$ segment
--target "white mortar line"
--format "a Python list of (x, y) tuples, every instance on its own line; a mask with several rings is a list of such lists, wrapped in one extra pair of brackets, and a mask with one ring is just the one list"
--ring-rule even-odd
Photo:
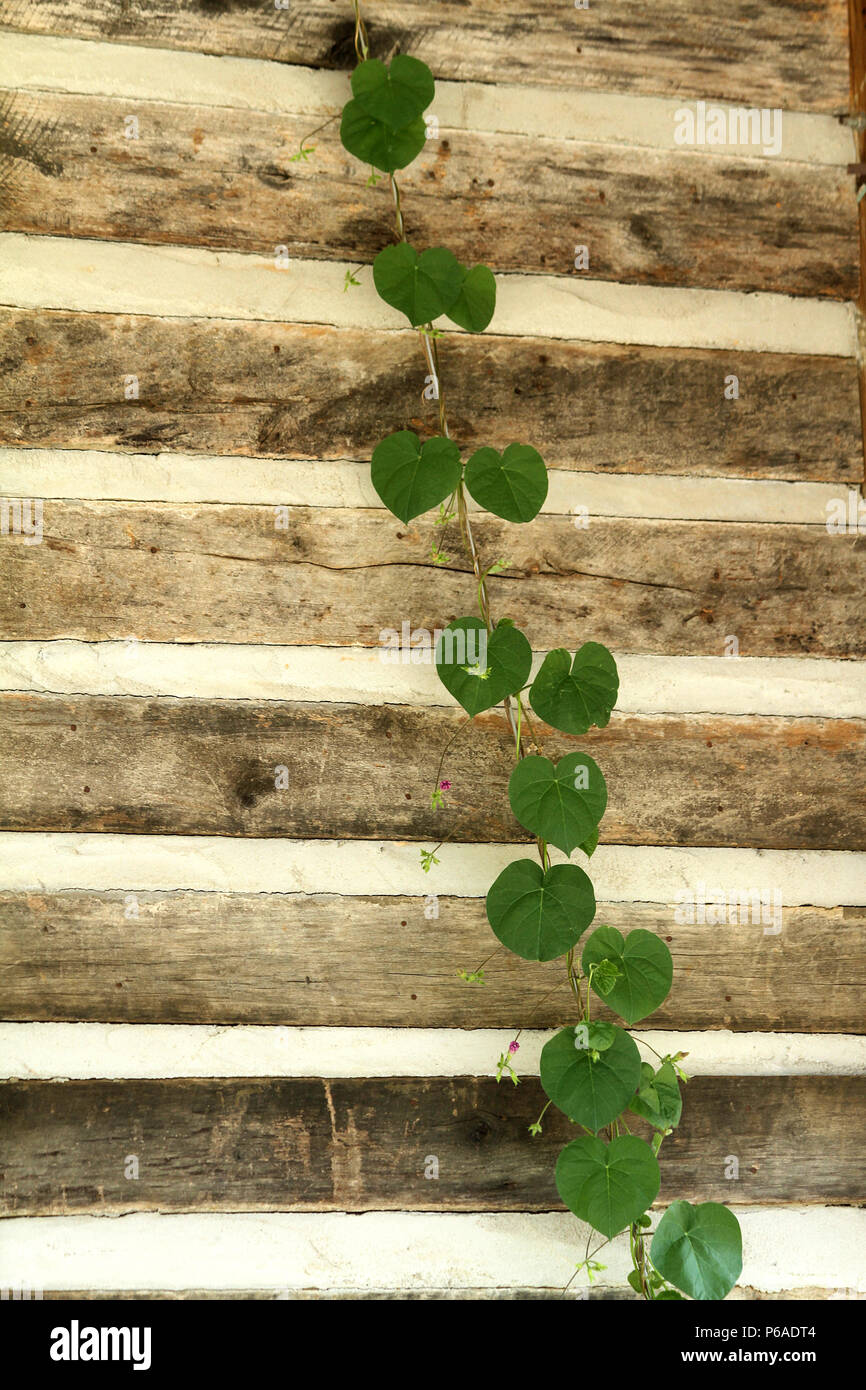
[[(23, 1022), (0, 1022), (0, 1079), (36, 1079), (45, 1080), (210, 1077), (282, 1077), (309, 1078), (494, 1076), (498, 1058), (514, 1036), (520, 1020), (510, 1029), (305, 1027)], [(632, 1031), (646, 1061), (652, 1061), (654, 1054), (688, 1053), (684, 1066), (688, 1076), (767, 1075), (858, 1075), (866, 1072), (866, 1037), (851, 1035), (708, 1031)], [(519, 1053), (514, 1058), (515, 1069), (523, 1076), (537, 1076), (541, 1049), (556, 1030), (528, 1030), (521, 1033)]]
[[(529, 845), (447, 844), (436, 853), (441, 866), (426, 875), (420, 867), (419, 842), (261, 839), (240, 837), (47, 832), (0, 832), (0, 891), (58, 891), (64, 889), (166, 891), (173, 890), (284, 893), (332, 893), (338, 884), (342, 895), (423, 895), (444, 891), (453, 896), (484, 897), (495, 877), (515, 858), (529, 854)], [(682, 892), (694, 893), (700, 884), (740, 893), (757, 885), (764, 894), (779, 891), (784, 906), (866, 905), (866, 853), (823, 850), (773, 850), (601, 845), (592, 857), (592, 877), (599, 902), (678, 903)], [(559, 851), (552, 851), (553, 862), (565, 862)], [(577, 850), (572, 862), (585, 862)]]
[[(132, 501), (384, 509), (370, 481), (369, 462), (279, 459), (162, 453), (150, 454), (0, 447), (0, 489), (4, 495), (51, 499)], [(541, 515), (570, 515), (585, 506), (589, 517), (597, 516), (745, 522), (826, 526), (830, 502), (845, 501), (856, 485), (673, 475), (610, 474), (552, 468), (549, 473), (549, 493)]]
[[(386, 704), (457, 708), (429, 660), (421, 664), (385, 664), (379, 648), (220, 644), (143, 643), (132, 637), (121, 641), (87, 642), (69, 639), (0, 642), (0, 690), (69, 695), (163, 696), (179, 698)], [(702, 714), (845, 718), (866, 718), (866, 663), (806, 658), (758, 658), (630, 656), (615, 652), (621, 683), (615, 714)], [(543, 653), (534, 655), (533, 674), (541, 664)]]
[[(348, 1288), (563, 1288), (573, 1276), (589, 1231), (569, 1213), (518, 1213), (384, 1212), (353, 1214), (339, 1213), (132, 1214), (119, 1218), (88, 1216), (8, 1218), (2, 1222), (0, 1285), (55, 1289), (124, 1290)], [(866, 1244), (866, 1210), (830, 1206), (764, 1207), (735, 1207), (745, 1236), (741, 1285), (770, 1293), (805, 1286), (866, 1291), (863, 1249)], [(619, 1236), (605, 1250), (598, 1285), (624, 1286), (630, 1266), (627, 1237)]]
[[(350, 95), (348, 74), (323, 71), (266, 60), (214, 56), (153, 48), (6, 31), (0, 51), (0, 86), (7, 88), (177, 103), (323, 118), (339, 111)], [(436, 116), (443, 128), (675, 151), (676, 111), (684, 106), (695, 110), (695, 100), (530, 87), (526, 85), (436, 81), (436, 99), (427, 114)], [(829, 115), (784, 111), (782, 121), (782, 156), (766, 156), (761, 145), (688, 146), (686, 151), (728, 158), (843, 165), (854, 159), (853, 133)], [(712, 100), (712, 106), (728, 113), (736, 105)], [(338, 140), (336, 128), (320, 139)]]
[[(272, 247), (263, 246), (261, 255), (4, 233), (0, 238), (0, 304), (7, 306), (157, 316), (319, 324), (340, 327), (395, 331), (406, 329), (406, 319), (377, 298), (369, 266), (358, 272), (360, 285), (349, 294), (342, 293), (348, 263), (317, 260), (294, 260), (284, 269), (275, 268)], [(497, 276), (497, 308), (489, 331), (503, 335), (682, 347), (855, 356), (856, 344), (854, 304), (793, 298), (779, 294), (629, 285), (562, 276), (513, 274)]]

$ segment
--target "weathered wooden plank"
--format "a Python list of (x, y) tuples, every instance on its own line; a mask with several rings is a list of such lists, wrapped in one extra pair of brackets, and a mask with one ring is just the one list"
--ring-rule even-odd
[[(136, 636), (143, 640), (377, 647), (406, 623), (430, 633), (474, 609), (474, 585), (457, 529), (435, 527), (435, 512), (406, 526), (380, 509), (293, 507), (285, 518), (274, 507), (51, 501), (44, 503), (42, 544), (23, 534), (0, 537), (0, 639), (104, 639)], [(675, 655), (725, 655), (727, 637), (736, 635), (741, 656), (854, 657), (866, 652), (866, 636), (859, 621), (866, 551), (856, 534), (829, 534), (824, 525), (769, 525), (617, 518), (544, 517), (520, 529), (489, 515), (473, 523), (484, 565), (505, 558), (507, 567), (489, 580), (494, 613), (509, 616), (528, 633), (536, 650), (575, 645), (590, 635), (618, 650)], [(450, 559), (437, 568), (429, 558), (434, 540)]]
[[(426, 60), (437, 77), (487, 82), (567, 85), (597, 90), (659, 93), (674, 98), (697, 97), (818, 111), (844, 111), (848, 92), (846, 0), (773, 0), (757, 9), (747, 0), (732, 0), (723, 10), (709, 12), (698, 0), (651, 0), (640, 6), (553, 8), (544, 0), (449, 0), (431, 7), (428, 0), (372, 0), (364, 6), (373, 56), (388, 58), (395, 49)], [(351, 7), (320, 0), (282, 10), (257, 3), (234, 4), (229, 0), (188, 0), (170, 6), (152, 0), (2, 0), (0, 23), (26, 31), (274, 60), (308, 66), (345, 69), (354, 65)]]
[[(3, 1186), (0, 1207), (6, 1216), (145, 1211), (504, 1210), (543, 1211), (561, 1209), (552, 1176), (555, 1156), (576, 1130), (557, 1110), (548, 1110), (540, 1139), (527, 1133), (546, 1101), (535, 1077), (506, 1088), (487, 1078), (469, 1078), (321, 1080), (317, 1079), (10, 1082), (0, 1087)], [(662, 1148), (662, 1202), (678, 1198), (746, 1202), (860, 1204), (866, 1197), (866, 1174), (860, 1117), (866, 1098), (866, 1077), (697, 1077), (687, 1084), (682, 1124)], [(732, 1156), (739, 1162), (738, 1179), (724, 1177)], [(138, 1178), (125, 1176), (131, 1155), (138, 1160)], [(427, 1177), (431, 1157), (438, 1161), (438, 1177)], [(648, 1132), (636, 1117), (633, 1132)]]
[[(862, 0), (848, 0), (848, 18), (850, 57), (850, 101), (849, 108), (852, 116), (859, 115), (860, 121), (854, 130), (857, 159), (862, 163), (866, 163), (866, 109), (866, 6)], [(860, 309), (866, 312), (866, 203), (861, 199), (859, 205), (860, 282), (859, 291)], [(866, 174), (857, 178), (855, 186), (859, 189), (866, 180)], [(866, 422), (866, 402), (864, 402), (864, 422)]]
[[(415, 335), (272, 323), (160, 319), (138, 316), (4, 310), (0, 312), (0, 443), (148, 451), (156, 449), (259, 456), (368, 459), (384, 427), (435, 431), (434, 408), (423, 400), (425, 366)], [(582, 470), (825, 481), (859, 481), (862, 469), (857, 369), (853, 359), (594, 344), (487, 335), (456, 335), (445, 344), (442, 367), (453, 434), (466, 449), (486, 444), (501, 448), (514, 439), (530, 439), (551, 466)], [(740, 380), (739, 400), (724, 400), (724, 381), (731, 374)], [(139, 398), (126, 399), (125, 381), (137, 377)]]
[[(857, 218), (850, 178), (843, 169), (771, 160), (744, 160), (679, 150), (667, 152), (548, 139), (533, 139), (531, 167), (527, 167), (525, 136), (465, 132), (428, 142), (422, 157), (401, 179), (408, 235), (420, 244), (437, 244), (447, 224), (449, 246), (469, 264), (483, 260), (497, 270), (574, 274), (575, 245), (588, 247), (591, 277), (626, 282), (854, 298), (858, 283)], [(14, 98), (3, 111), (10, 180), (2, 214), (6, 231), (202, 246), (274, 255), (275, 245), (286, 245), (291, 256), (368, 261), (393, 238), (393, 207), (387, 183), (374, 190), (363, 209), (335, 130), (318, 139), (311, 164), (290, 162), (311, 125), (310, 118), (259, 113), (151, 102), (135, 104), (141, 135), (135, 142), (123, 137), (130, 100), (33, 93)]]
[[(151, 452), (155, 449), (234, 455), (367, 459), (387, 429), (408, 427), (435, 432), (434, 407), (422, 399), (426, 367), (415, 335), (248, 321), (206, 321), (65, 312), (0, 310), (0, 443)], [(605, 472), (681, 474), (804, 481), (860, 481), (862, 463), (856, 362), (833, 357), (575, 343), (557, 340), (457, 334), (443, 346), (442, 369), (453, 436), (467, 449), (487, 444), (500, 448), (515, 439), (530, 439), (552, 467)], [(741, 383), (739, 400), (724, 400), (724, 382), (732, 374)], [(125, 382), (135, 375), (140, 396), (127, 400)]]
[[(354, 1290), (337, 1288), (319, 1290), (295, 1288), (280, 1290), (130, 1290), (118, 1291), (108, 1290), (42, 1291), (26, 1297), (38, 1297), (47, 1301), (141, 1300), (148, 1301), (329, 1301), (545, 1301), (550, 1300), (581, 1301), (640, 1301), (640, 1296), (627, 1287), (582, 1289), (573, 1287), (569, 1290), (520, 1288), (433, 1289), (423, 1290), (401, 1289)], [(830, 1291), (759, 1295), (754, 1291), (735, 1290), (727, 1296), (729, 1301), (747, 1297), (769, 1298), (828, 1297)]]
[[(508, 1028), (531, 1016), (533, 1028), (556, 1027), (570, 996), (560, 960), (537, 966), (500, 949), (485, 966), (485, 987), (467, 987), (455, 972), (475, 969), (496, 948), (481, 900), (438, 896), (435, 873), (430, 882), (431, 898), (324, 895), (114, 892), (0, 893), (0, 1017), (8, 1020), (308, 1026)], [(601, 903), (595, 918), (625, 933), (636, 928), (653, 931), (667, 942), (675, 959), (671, 995), (640, 1027), (861, 1034), (866, 1031), (866, 909), (782, 908), (781, 931), (774, 930), (771, 911), (711, 925), (677, 921), (674, 905)], [(725, 885), (732, 898), (752, 886), (744, 881)], [(821, 960), (821, 991), (814, 988), (814, 962)]]
[[(382, 435), (382, 419), (423, 431), (435, 429), (431, 408), (423, 402), (424, 366), (414, 335), (247, 322), (207, 322), (59, 312), (0, 312), (0, 342), (5, 370), (0, 390), (0, 429), (4, 443), (151, 451), (156, 448), (228, 454), (321, 458), (368, 457)], [(627, 347), (484, 335), (484, 340), (458, 336), (448, 342), (443, 363), (453, 433), (467, 448), (530, 437), (551, 466), (605, 472), (696, 473), (700, 475), (835, 481), (860, 479), (858, 376), (853, 361), (824, 357)], [(742, 385), (739, 401), (724, 401), (724, 378), (733, 373)], [(126, 400), (123, 384), (131, 374), (138, 378), (139, 398)]]
[[(39, 1295), (46, 1301), (155, 1301), (219, 1300), (274, 1301), (481, 1301), (641, 1301), (640, 1296), (627, 1287), (595, 1286), (591, 1288), (572, 1285), (571, 1289), (553, 1288), (497, 1288), (381, 1289), (369, 1290), (334, 1288), (317, 1290), (296, 1288), (280, 1290), (231, 1289), (221, 1290), (82, 1290), (44, 1291)], [(750, 1286), (738, 1286), (727, 1295), (727, 1301), (822, 1301), (834, 1297), (833, 1289), (810, 1286), (776, 1292), (766, 1292)], [(863, 1297), (852, 1290), (842, 1290), (842, 1297)]]
[[(248, 835), (311, 838), (426, 839), (476, 842), (532, 840), (510, 813), (506, 785), (513, 766), (512, 738), (503, 719), (494, 712), (479, 718), (449, 752), (443, 769), (453, 784), (447, 812), (429, 808), (439, 755), (466, 722), (462, 712), (418, 707), (97, 697), (65, 698), (14, 693), (0, 697), (0, 732), (8, 764), (0, 826), (4, 829)], [(610, 789), (602, 842), (859, 850), (866, 835), (866, 803), (857, 794), (860, 761), (866, 744), (866, 722), (819, 719), (660, 715), (619, 717), (580, 741), (604, 768)], [(555, 759), (573, 748), (576, 741), (536, 725), (545, 752)]]
[[(502, 715), (486, 714), (469, 727), (461, 711), (412, 707), (84, 696), (73, 698), (13, 693), (0, 697), (0, 735), (7, 764), (0, 828), (8, 830), (117, 831), (153, 834), (212, 834), (337, 839), (443, 839), (469, 843), (532, 841), (511, 813), (506, 789), (513, 766), (513, 739)], [(603, 766), (610, 793), (600, 837), (606, 843), (858, 850), (866, 837), (866, 801), (857, 795), (866, 739), (866, 721), (795, 718), (656, 716), (621, 716), (579, 742)], [(464, 725), (467, 730), (448, 753), (443, 772), (454, 783), (444, 812), (430, 809), (439, 755)], [(533, 724), (546, 754), (556, 759), (577, 746), (575, 740)]]
[[(866, 171), (866, 7), (862, 0), (848, 0), (848, 13), (850, 52), (850, 109), (852, 116), (859, 119), (854, 131), (856, 154), (862, 170)], [(864, 326), (866, 311), (866, 197), (861, 196), (859, 202), (859, 242), (860, 268), (858, 301), (861, 315), (859, 323), (861, 336), (860, 377), (860, 393), (864, 467), (861, 493), (866, 484), (866, 330)], [(861, 195), (866, 185), (866, 172), (854, 180), (854, 186)]]

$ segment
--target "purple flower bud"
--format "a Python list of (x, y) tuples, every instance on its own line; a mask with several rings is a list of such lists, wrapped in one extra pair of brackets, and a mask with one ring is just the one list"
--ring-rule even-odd
[(515, 1040), (509, 1044), (509, 1054), (515, 1054), (519, 1049), (519, 1043)]

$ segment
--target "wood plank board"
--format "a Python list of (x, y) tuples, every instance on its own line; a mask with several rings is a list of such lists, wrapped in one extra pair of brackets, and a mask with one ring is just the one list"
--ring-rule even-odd
[[(469, 726), (461, 711), (418, 707), (84, 696), (73, 698), (12, 693), (0, 697), (0, 735), (7, 763), (0, 827), (5, 830), (90, 831), (339, 839), (448, 840), (469, 843), (533, 841), (511, 813), (506, 790), (514, 762), (512, 737), (501, 713), (486, 713)], [(556, 759), (578, 746), (596, 759), (607, 778), (610, 800), (601, 827), (602, 843), (858, 850), (866, 837), (866, 801), (857, 795), (866, 740), (866, 721), (754, 717), (621, 716), (577, 741), (532, 722), (546, 755)], [(454, 783), (446, 811), (429, 807), (440, 754), (464, 725), (466, 730), (448, 753), (442, 772)]]
[[(8, 1082), (0, 1087), (3, 1186), (0, 1208), (5, 1216), (148, 1211), (324, 1211), (329, 1210), (548, 1211), (561, 1209), (553, 1178), (555, 1156), (577, 1130), (559, 1111), (548, 1110), (541, 1138), (527, 1132), (546, 1102), (538, 1080), (528, 1077), (516, 1088), (486, 1078), (319, 1079)], [(866, 1098), (866, 1077), (697, 1077), (687, 1084), (681, 1127), (665, 1141), (661, 1157), (663, 1203), (678, 1198), (764, 1204), (823, 1203), (858, 1205), (866, 1198), (866, 1175), (860, 1119)], [(138, 1158), (139, 1178), (124, 1177), (128, 1156)], [(424, 1178), (431, 1157), (438, 1160), (438, 1178)], [(738, 1159), (738, 1178), (724, 1177), (731, 1157)], [(636, 1116), (632, 1132), (650, 1132)]]
[[(9, 445), (180, 452), (316, 459), (368, 459), (385, 432), (402, 428), (435, 433), (435, 411), (423, 399), (425, 366), (415, 334), (253, 321), (199, 320), (41, 310), (0, 310), (0, 442)], [(550, 467), (613, 473), (691, 474), (695, 477), (774, 478), (781, 481), (859, 481), (862, 467), (856, 361), (834, 357), (568, 342), (542, 338), (455, 335), (443, 344), (442, 368), (453, 436), (467, 449), (530, 438)], [(727, 374), (740, 380), (740, 400), (723, 399)], [(138, 377), (139, 399), (125, 399), (125, 377)]]
[[(618, 1288), (601, 1286), (577, 1288), (573, 1285), (568, 1291), (558, 1288), (503, 1288), (481, 1287), (473, 1289), (446, 1288), (419, 1290), (400, 1288), (369, 1290), (353, 1290), (338, 1288), (316, 1290), (295, 1288), (280, 1290), (231, 1289), (219, 1290), (106, 1290), (102, 1289), (43, 1291), (41, 1295), (46, 1301), (137, 1301), (232, 1300), (263, 1301), (494, 1301), (641, 1301), (640, 1296), (625, 1286)], [(776, 1292), (767, 1292), (748, 1286), (737, 1286), (727, 1296), (727, 1301), (806, 1301), (825, 1300), (833, 1297), (833, 1289), (810, 1286)]]
[[(496, 948), (482, 900), (435, 895), (442, 884), (433, 874), (428, 888), (433, 897), (210, 892), (0, 892), (0, 1017), (10, 1020), (190, 1024), (246, 1024), (322, 1027), (508, 1028), (529, 1019), (533, 1028), (556, 1027), (569, 1003), (561, 960), (538, 966)], [(673, 991), (640, 1029), (723, 1029), (858, 1034), (866, 1033), (866, 908), (783, 907), (781, 933), (754, 917), (711, 924), (677, 922), (673, 904), (599, 903), (596, 919), (625, 933), (637, 927), (661, 935), (674, 955)], [(482, 987), (465, 985), (456, 970), (473, 970), (492, 953)], [(814, 990), (814, 961), (821, 960), (822, 990)], [(752, 887), (745, 881), (727, 885), (731, 893)], [(612, 1016), (597, 1002), (600, 1017)]]
[[(0, 443), (12, 445), (250, 455), (263, 457), (368, 459), (384, 433), (400, 427), (435, 432), (434, 408), (423, 400), (426, 369), (415, 334), (253, 321), (161, 319), (157, 317), (56, 311), (0, 310)], [(854, 359), (790, 354), (625, 346), (486, 334), (481, 338), (456, 333), (440, 346), (452, 433), (465, 449), (531, 439), (550, 467), (601, 472), (679, 474), (805, 481), (858, 482), (862, 474), (858, 373)], [(724, 399), (725, 377), (738, 376), (739, 400)], [(138, 399), (125, 399), (125, 378), (138, 377)]]
[[(405, 526), (381, 509), (292, 507), (283, 521), (273, 506), (52, 501), (44, 503), (43, 542), (33, 545), (25, 535), (7, 535), (0, 542), (0, 638), (173, 641), (381, 647), (404, 623), (431, 634), (474, 609), (474, 584), (456, 527), (436, 528), (434, 512)], [(577, 645), (590, 636), (617, 651), (666, 655), (724, 655), (733, 634), (741, 656), (857, 658), (866, 652), (866, 639), (860, 619), (866, 550), (857, 534), (829, 534), (820, 515), (813, 526), (616, 518), (547, 516), (521, 528), (486, 515), (473, 524), (484, 566), (505, 558), (506, 568), (488, 580), (494, 614), (510, 616), (539, 650)], [(449, 557), (448, 565), (434, 566), (429, 555), (435, 541)]]
[[(857, 215), (850, 178), (843, 168), (679, 150), (668, 152), (534, 137), (529, 163), (526, 137), (465, 131), (429, 141), (418, 162), (400, 177), (408, 235), (415, 245), (438, 244), (447, 224), (450, 249), (470, 265), (482, 259), (495, 270), (580, 275), (573, 265), (577, 245), (588, 248), (590, 277), (627, 283), (690, 286), (852, 299), (859, 281)], [(387, 183), (365, 193), (361, 166), (348, 164), (334, 125), (319, 137), (310, 163), (291, 161), (314, 121), (309, 118), (158, 102), (33, 93), (7, 99), (2, 115), (9, 158), (3, 229), (35, 234), (200, 246), (273, 255), (280, 244), (291, 257), (368, 261), (393, 239), (393, 208)], [(124, 121), (132, 103), (139, 123), (139, 139), (126, 139)]]
[[(447, 0), (432, 7), (427, 0), (371, 0), (364, 5), (373, 55), (387, 59), (395, 51), (409, 52), (429, 63), (436, 77), (487, 82), (583, 87), (595, 90), (657, 93), (676, 98), (713, 98), (755, 105), (757, 93), (765, 106), (833, 112), (845, 110), (848, 89), (846, 0), (773, 0), (757, 9), (747, 0), (733, 0), (721, 10), (709, 12), (698, 0), (651, 0), (639, 6), (552, 8), (547, 0)], [(266, 4), (234, 4), (227, 0), (183, 0), (169, 6), (156, 0), (2, 0), (0, 23), (25, 31), (273, 60), (315, 67), (347, 69), (354, 65), (351, 7), (320, 0), (278, 11)]]
[[(862, 124), (866, 118), (866, 5), (863, 0), (848, 0), (850, 53), (850, 112), (860, 115), (861, 125), (855, 132), (856, 157), (861, 167), (866, 166), (866, 124)], [(866, 196), (859, 200), (859, 234), (860, 268), (858, 301), (861, 314), (860, 325), (861, 336), (860, 375), (860, 389), (864, 468), (860, 486), (861, 495), (866, 487), (866, 331), (862, 315), (866, 315)], [(861, 192), (866, 183), (866, 174), (852, 180), (856, 190)]]

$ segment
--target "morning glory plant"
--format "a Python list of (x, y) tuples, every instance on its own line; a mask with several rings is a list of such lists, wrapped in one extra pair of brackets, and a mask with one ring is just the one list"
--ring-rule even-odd
[[(440, 360), (444, 318), (469, 333), (483, 333), (496, 311), (496, 279), (487, 265), (464, 265), (447, 246), (415, 247), (406, 238), (397, 173), (416, 160), (426, 141), (425, 112), (434, 98), (434, 79), (426, 63), (398, 52), (388, 64), (373, 57), (358, 0), (354, 0), (356, 65), (339, 127), (343, 147), (371, 170), (368, 185), (387, 179), (393, 200), (395, 240), (374, 258), (373, 279), (377, 294), (416, 330), (438, 406), (438, 432), (423, 441), (414, 430), (398, 428), (384, 436), (371, 453), (371, 482), (385, 506), (404, 524), (438, 508), (436, 526), (456, 520), (473, 571), (476, 611), (451, 622), (435, 643), (438, 678), (471, 720), (501, 705), (513, 738), (515, 760), (507, 792), (515, 818), (535, 840), (536, 857), (517, 858), (500, 873), (487, 892), (485, 912), (499, 944), (528, 962), (562, 960), (573, 1016), (542, 1048), (539, 1081), (549, 1101), (575, 1126), (575, 1136), (559, 1153), (553, 1178), (562, 1201), (591, 1231), (578, 1269), (591, 1280), (603, 1268), (596, 1256), (614, 1237), (627, 1232), (632, 1262), (629, 1285), (647, 1301), (724, 1299), (742, 1270), (741, 1232), (735, 1215), (721, 1203), (672, 1202), (654, 1227), (650, 1211), (660, 1193), (659, 1149), (681, 1120), (683, 1073), (680, 1053), (644, 1061), (629, 1030), (661, 1006), (671, 987), (674, 962), (658, 936), (640, 928), (626, 934), (596, 921), (596, 899), (589, 873), (571, 859), (576, 850), (592, 860), (609, 796), (603, 772), (589, 754), (576, 750), (555, 761), (547, 757), (534, 722), (578, 738), (609, 723), (620, 690), (616, 660), (605, 646), (592, 640), (548, 652), (533, 679), (531, 641), (507, 616), (494, 617), (487, 580), (505, 564), (482, 565), (469, 514), (469, 501), (511, 523), (525, 526), (538, 517), (548, 494), (547, 468), (541, 454), (526, 441), (476, 448), (467, 458), (450, 432)], [(499, 1059), (495, 1075), (519, 1084), (513, 1061), (520, 1044), (516, 1037)], [(430, 804), (439, 811), (451, 786), (439, 762)], [(483, 966), (458, 974), (469, 985), (484, 984)], [(420, 851), (425, 872), (437, 865), (437, 847)], [(622, 1022), (594, 1017), (600, 1004)], [(433, 565), (449, 562), (434, 542)], [(542, 1134), (542, 1116), (529, 1130)], [(554, 847), (567, 862), (552, 862)]]

